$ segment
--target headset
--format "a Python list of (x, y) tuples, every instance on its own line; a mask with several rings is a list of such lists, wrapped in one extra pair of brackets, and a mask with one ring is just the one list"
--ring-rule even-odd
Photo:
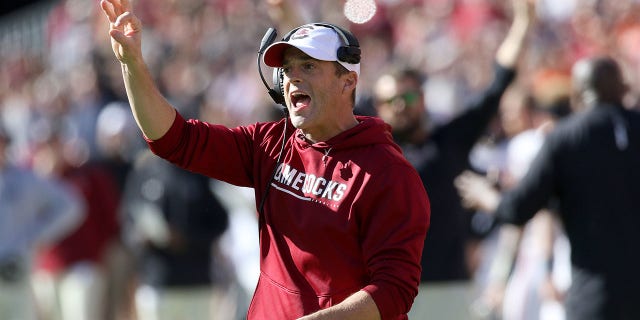
[[(337, 57), (339, 61), (351, 64), (358, 64), (361, 59), (361, 51), (358, 40), (352, 33), (341, 27), (328, 23), (320, 22), (316, 23), (305, 24), (290, 31), (283, 37), (281, 41), (288, 41), (293, 34), (299, 29), (314, 26), (320, 26), (332, 29), (339, 35), (345, 45), (339, 47), (337, 51)], [(277, 35), (277, 31), (273, 28), (269, 28), (263, 37), (261, 43), (258, 53), (258, 70), (263, 83), (267, 88), (269, 94), (276, 104), (282, 105), (286, 111), (286, 106), (284, 94), (283, 80), (284, 76), (282, 68), (274, 68), (272, 81), (273, 87), (268, 85), (263, 75), (261, 67), (261, 62), (262, 56), (267, 47), (273, 43)]]

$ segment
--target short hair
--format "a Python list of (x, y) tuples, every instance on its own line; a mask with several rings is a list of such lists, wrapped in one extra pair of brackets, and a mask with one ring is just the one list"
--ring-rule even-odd
[(622, 72), (617, 62), (609, 57), (598, 57), (583, 59), (575, 64), (573, 77), (574, 87), (581, 92), (591, 91), (596, 99), (603, 102), (621, 102), (626, 90), (626, 86)]
[(411, 67), (405, 67), (397, 71), (395, 75), (396, 79), (409, 79), (416, 83), (419, 86), (421, 86), (426, 82), (427, 78), (426, 74), (415, 68)]

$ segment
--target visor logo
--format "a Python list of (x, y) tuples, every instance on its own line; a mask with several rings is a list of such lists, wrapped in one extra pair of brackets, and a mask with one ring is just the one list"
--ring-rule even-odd
[(313, 29), (312, 27), (304, 27), (306, 28), (301, 28), (296, 31), (291, 37), (290, 40), (294, 40), (301, 39), (309, 37), (310, 33), (314, 30)]

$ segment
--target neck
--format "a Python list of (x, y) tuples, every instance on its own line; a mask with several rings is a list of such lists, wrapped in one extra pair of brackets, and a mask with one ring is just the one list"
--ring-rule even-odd
[(344, 119), (344, 121), (334, 123), (329, 126), (321, 128), (317, 130), (307, 130), (301, 129), (302, 132), (307, 140), (313, 143), (315, 143), (329, 140), (337, 135), (354, 127), (359, 123), (353, 114), (349, 117)]

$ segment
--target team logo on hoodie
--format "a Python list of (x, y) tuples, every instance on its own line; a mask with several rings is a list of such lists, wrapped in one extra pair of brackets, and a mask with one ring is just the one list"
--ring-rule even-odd
[(348, 185), (342, 182), (327, 179), (323, 177), (301, 171), (294, 168), (287, 164), (280, 164), (275, 174), (272, 186), (282, 191), (292, 195), (300, 199), (309, 201), (314, 200), (336, 202), (340, 202), (347, 193)]

